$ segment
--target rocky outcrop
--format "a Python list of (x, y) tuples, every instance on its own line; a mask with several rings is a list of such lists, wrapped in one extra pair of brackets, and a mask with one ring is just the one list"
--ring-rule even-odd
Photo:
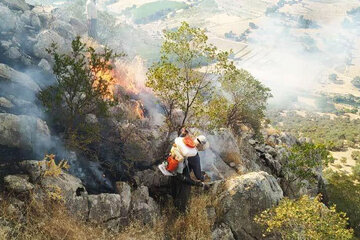
[(29, 177), (25, 175), (9, 175), (4, 178), (5, 187), (13, 193), (18, 194), (22, 194), (27, 193), (33, 189), (34, 189), (34, 186), (28, 181), (29, 179)]
[(230, 228), (224, 224), (221, 224), (220, 226), (215, 229), (212, 233), (212, 240), (235, 240), (234, 236)]
[(1, 0), (0, 2), (9, 7), (10, 9), (15, 10), (25, 11), (30, 9), (30, 6), (23, 0)]
[(6, 82), (10, 83), (17, 84), (34, 92), (38, 92), (40, 89), (37, 83), (36, 83), (27, 75), (23, 73), (19, 72), (4, 64), (0, 64), (0, 82)]
[(63, 37), (62, 37), (56, 32), (52, 30), (45, 30), (38, 34), (38, 35), (36, 39), (36, 43), (33, 48), (34, 55), (40, 58), (42, 58), (46, 59), (50, 61), (52, 60), (50, 55), (47, 53), (46, 49), (48, 48), (54, 43), (58, 46), (60, 51), (65, 52), (66, 50), (65, 41)]
[(236, 239), (249, 240), (262, 239), (262, 230), (258, 225), (254, 223), (254, 217), (262, 211), (275, 205), (283, 198), (283, 192), (281, 188), (274, 177), (265, 172), (253, 172), (226, 180), (221, 191), (217, 193), (219, 199), (221, 216), (220, 217), (221, 221), (228, 226)]
[(97, 224), (102, 224), (113, 231), (117, 231), (128, 224), (130, 219), (134, 219), (142, 221), (145, 225), (153, 223), (159, 215), (159, 207), (155, 201), (149, 196), (148, 187), (142, 186), (132, 191), (129, 185), (124, 182), (117, 182), (117, 189), (118, 193), (114, 194), (108, 193), (104, 193), (97, 195), (89, 195), (81, 181), (81, 180), (63, 171), (58, 175), (51, 175), (45, 174), (48, 169), (46, 162), (44, 161), (27, 160), (19, 163), (18, 166), (24, 174), (18, 175), (9, 175), (4, 178), (5, 187), (8, 192), (19, 194), (15, 196), (23, 196), (32, 193), (34, 198), (41, 202), (48, 198), (55, 198), (62, 201), (72, 214), (81, 220)]
[(140, 186), (139, 188), (134, 191), (131, 197), (131, 216), (135, 219), (139, 220), (144, 224), (152, 224), (160, 214), (160, 210), (158, 206), (154, 200), (149, 196), (149, 192), (147, 187), (145, 186)]
[(9, 147), (14, 148), (27, 149), (31, 149), (43, 146), (48, 143), (50, 138), (50, 134), (49, 129), (46, 123), (40, 119), (35, 117), (23, 115), (16, 115), (4, 113), (0, 113), (0, 145)]

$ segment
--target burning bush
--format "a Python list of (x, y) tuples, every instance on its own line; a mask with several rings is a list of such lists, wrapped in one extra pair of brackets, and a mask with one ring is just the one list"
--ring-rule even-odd
[(87, 148), (90, 144), (99, 140), (99, 130), (98, 125), (86, 123), (85, 119), (88, 114), (94, 114), (97, 116), (106, 116), (108, 113), (108, 108), (116, 102), (113, 97), (112, 86), (113, 78), (110, 73), (113, 67), (111, 63), (112, 60), (123, 55), (114, 54), (112, 50), (105, 48), (103, 53), (97, 53), (92, 47), (88, 47), (82, 42), (78, 36), (72, 43), (72, 52), (69, 54), (58, 53), (55, 43), (47, 51), (54, 59), (53, 71), (56, 78), (56, 84), (48, 87), (44, 89), (40, 92), (39, 97), (46, 109), (52, 119), (53, 127), (60, 132), (64, 132), (66, 137), (72, 144), (83, 150)]

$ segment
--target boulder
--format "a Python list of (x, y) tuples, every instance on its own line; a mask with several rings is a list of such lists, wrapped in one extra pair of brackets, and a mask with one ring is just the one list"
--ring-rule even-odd
[(18, 20), (16, 15), (8, 8), (0, 4), (0, 23), (1, 21), (0, 28), (0, 32), (7, 32), (15, 30), (16, 26)]
[(49, 144), (50, 140), (50, 132), (48, 127), (46, 123), (40, 119), (35, 117), (23, 115), (16, 115), (5, 113), (0, 113), (0, 145), (9, 147), (16, 148), (31, 150), (35, 150), (39, 147), (45, 147)]
[(149, 196), (149, 192), (147, 187), (145, 186), (140, 186), (139, 188), (135, 190), (132, 194), (131, 201), (131, 216), (135, 219), (139, 220), (144, 224), (153, 224), (156, 220), (156, 218), (160, 215), (160, 211), (159, 207), (154, 200), (154, 199)]
[(26, 175), (9, 175), (4, 178), (4, 183), (7, 190), (12, 193), (22, 194), (27, 193), (33, 189), (34, 189), (34, 185), (29, 182), (29, 177)]
[(33, 182), (34, 183), (38, 181), (45, 171), (46, 169), (45, 161), (31, 160), (26, 160), (19, 163), (19, 165), (20, 169), (26, 173), (29, 177), (31, 182)]
[(25, 10), (21, 16), (20, 15), (20, 19), (24, 24), (28, 25), (31, 25), (31, 12), (30, 10), (26, 10), (26, 12)]
[(119, 194), (101, 194), (97, 195), (88, 195), (89, 205), (89, 221), (95, 223), (105, 223), (111, 220), (117, 219), (120, 224), (120, 218), (126, 218), (129, 209), (129, 205), (123, 204), (124, 202)]
[(0, 64), (0, 82), (2, 81), (14, 83), (26, 88), (36, 93), (40, 90), (38, 84), (33, 81), (29, 76), (23, 73), (19, 72), (4, 64)]
[(14, 105), (7, 99), (3, 97), (0, 97), (0, 108), (6, 109), (10, 109), (14, 107)]
[(150, 169), (146, 169), (148, 170), (140, 171), (136, 172), (135, 175), (135, 180), (138, 186), (143, 185), (149, 187), (147, 188), (160, 187), (167, 186), (168, 184), (169, 177), (165, 176), (161, 173), (159, 169), (154, 170)]
[(282, 143), (286, 144), (288, 146), (293, 146), (293, 145), (298, 143), (298, 140), (293, 136), (287, 133), (283, 132), (280, 135), (280, 139)]
[(11, 9), (14, 10), (18, 10), (23, 11), (30, 10), (30, 6), (24, 1), (26, 0), (0, 0), (0, 2), (7, 6)]
[(39, 63), (38, 62), (38, 66), (44, 70), (44, 71), (49, 72), (50, 72), (52, 68), (51, 67), (51, 66), (47, 60), (45, 59), (41, 59)]
[(130, 207), (131, 199), (131, 187), (125, 182), (116, 182), (116, 190), (119, 195), (120, 195), (121, 203), (122, 206), (124, 211), (122, 213), (123, 216), (127, 214)]
[(79, 19), (75, 18), (70, 18), (69, 24), (73, 27), (74, 31), (75, 34), (78, 35), (82, 35), (87, 32), (87, 28), (88, 29), (86, 25), (82, 23)]
[(60, 36), (66, 39), (72, 40), (75, 38), (75, 34), (73, 29), (71, 25), (69, 23), (59, 20), (55, 20), (55, 21), (51, 23), (51, 29), (58, 33)]
[(55, 192), (60, 188), (60, 193), (62, 198), (70, 213), (72, 213), (76, 216), (81, 219), (87, 219), (89, 211), (88, 201), (88, 197), (87, 192), (80, 179), (77, 178), (67, 173), (63, 172), (58, 176), (45, 176), (40, 179), (40, 184), (42, 188), (46, 192)]
[(41, 27), (41, 22), (39, 17), (35, 14), (31, 14), (30, 19), (30, 24), (33, 28), (34, 26), (34, 29), (39, 30)]
[(51, 60), (51, 56), (47, 53), (46, 49), (50, 47), (53, 42), (57, 45), (59, 51), (61, 52), (65, 52), (67, 48), (65, 45), (65, 41), (63, 37), (61, 37), (58, 33), (53, 30), (44, 30), (37, 35), (37, 41), (33, 48), (34, 55), (40, 58), (44, 58), (48, 60)]
[(235, 240), (233, 233), (232, 233), (230, 228), (226, 225), (225, 224), (221, 224), (220, 226), (215, 229), (212, 233), (212, 240)]
[(272, 146), (266, 145), (264, 151), (265, 149), (265, 153), (266, 152), (274, 157), (276, 157), (277, 153), (277, 151)]
[(225, 181), (223, 189), (218, 194), (220, 206), (220, 212), (223, 213), (220, 217), (225, 224), (230, 227), (231, 231), (234, 235), (235, 239), (253, 240), (254, 239), (262, 239), (262, 230), (264, 230), (253, 221), (254, 217), (262, 211), (275, 205), (283, 198), (283, 192), (279, 185), (274, 177), (265, 172), (254, 172), (229, 179)]
[(6, 54), (9, 59), (14, 59), (12, 60), (18, 59), (22, 56), (18, 48), (16, 47), (10, 47), (6, 52)]

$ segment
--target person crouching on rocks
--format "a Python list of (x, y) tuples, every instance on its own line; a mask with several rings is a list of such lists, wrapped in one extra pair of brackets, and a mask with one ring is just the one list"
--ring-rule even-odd
[[(198, 152), (206, 150), (209, 146), (209, 144), (205, 136), (201, 135), (195, 138), (192, 138), (186, 129), (182, 129), (179, 137), (175, 139), (174, 145), (172, 146), (170, 155), (167, 161), (168, 162), (158, 168), (166, 175), (171, 176), (170, 182), (171, 194), (174, 200), (174, 204), (177, 210), (185, 213), (191, 191), (191, 186), (195, 186), (204, 187), (204, 175), (201, 170), (200, 158)], [(198, 181), (194, 180), (189, 176), (192, 171)], [(167, 163), (167, 166), (164, 168)]]

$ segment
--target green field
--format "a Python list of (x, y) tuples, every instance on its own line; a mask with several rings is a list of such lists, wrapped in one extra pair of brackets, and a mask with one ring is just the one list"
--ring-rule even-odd
[(187, 8), (188, 5), (182, 2), (163, 0), (165, 1), (158, 1), (144, 4), (138, 7), (131, 10), (131, 14), (133, 17), (135, 22), (138, 23), (144, 23), (159, 19), (167, 15), (169, 12), (181, 9)]

